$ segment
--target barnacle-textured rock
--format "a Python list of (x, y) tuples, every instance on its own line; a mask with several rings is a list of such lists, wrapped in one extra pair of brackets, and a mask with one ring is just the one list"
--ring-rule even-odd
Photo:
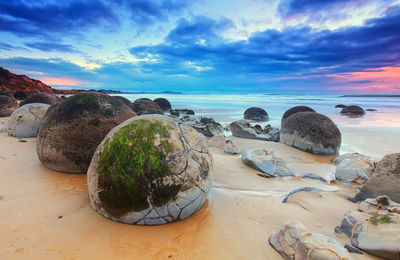
[(36, 137), (38, 133), (40, 127), (47, 110), (51, 106), (47, 104), (36, 103), (32, 103), (23, 106), (13, 112), (13, 113), (9, 119), (7, 129), (8, 134), (11, 136), (19, 137), (23, 138)]
[(100, 214), (113, 220), (129, 224), (146, 225), (158, 225), (176, 221), (189, 217), (200, 209), (205, 201), (213, 179), (213, 168), (212, 157), (207, 147), (204, 137), (190, 126), (165, 116), (157, 115), (144, 115), (125, 121), (110, 132), (98, 147), (94, 155), (88, 171), (88, 184), (91, 206)]

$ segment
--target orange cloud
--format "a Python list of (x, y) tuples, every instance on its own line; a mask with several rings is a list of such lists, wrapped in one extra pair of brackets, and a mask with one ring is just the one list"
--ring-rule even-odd
[(74, 86), (78, 86), (82, 83), (78, 80), (73, 78), (65, 77), (59, 77), (61, 78), (53, 77), (44, 77), (39, 79), (44, 83), (48, 85), (55, 85)]

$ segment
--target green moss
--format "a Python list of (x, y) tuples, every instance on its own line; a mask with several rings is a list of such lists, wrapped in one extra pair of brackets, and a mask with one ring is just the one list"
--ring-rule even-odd
[(84, 94), (79, 94), (72, 96), (70, 101), (74, 104), (79, 105), (84, 105), (97, 102), (96, 101), (96, 96), (91, 93), (82, 93)]
[[(132, 122), (116, 131), (113, 136), (105, 145), (104, 150), (99, 159), (99, 196), (105, 208), (114, 215), (120, 215), (131, 210), (138, 211), (143, 210), (149, 207), (148, 200), (150, 194), (154, 204), (159, 205), (173, 198), (181, 188), (173, 185), (165, 186), (159, 181), (155, 183), (151, 184), (154, 180), (170, 175), (170, 171), (165, 163), (165, 159), (169, 153), (173, 151), (173, 146), (166, 140), (169, 136), (169, 130), (173, 128), (158, 121), (152, 122), (148, 120), (141, 119)], [(153, 145), (157, 134), (160, 136), (161, 144), (158, 146)]]
[(104, 116), (109, 117), (113, 116), (113, 108), (109, 107), (111, 108), (107, 108), (104, 113)]
[(380, 215), (377, 213), (373, 213), (369, 220), (373, 225), (384, 224), (389, 224), (394, 222), (392, 221), (389, 215)]

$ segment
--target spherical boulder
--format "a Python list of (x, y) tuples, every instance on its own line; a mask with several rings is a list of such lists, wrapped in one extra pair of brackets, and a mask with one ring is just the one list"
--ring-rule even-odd
[(129, 106), (130, 105), (133, 103), (126, 98), (122, 96), (113, 96), (113, 97), (118, 99), (124, 103)]
[(356, 116), (360, 116), (365, 115), (365, 113), (364, 109), (358, 106), (353, 105), (351, 106), (346, 106), (346, 107), (342, 109), (340, 113), (345, 115)]
[(36, 137), (38, 133), (40, 127), (47, 110), (51, 106), (47, 104), (36, 103), (32, 103), (23, 106), (14, 111), (8, 121), (7, 131), (10, 136), (25, 138)]
[(170, 103), (167, 99), (163, 98), (157, 98), (153, 100), (155, 101), (154, 102), (164, 111), (169, 111), (172, 107)]
[(334, 107), (336, 108), (344, 108), (347, 106), (343, 104), (339, 104)]
[(135, 100), (131, 105), (128, 106), (138, 115), (155, 114), (163, 114), (163, 112), (161, 108), (154, 102), (151, 100), (147, 100), (144, 98), (142, 99)]
[(38, 134), (37, 145), (37, 150), (38, 156), (43, 165), (49, 168), (57, 171), (75, 173), (86, 173), (94, 152), (97, 147), (111, 129), (127, 119), (136, 116), (132, 110), (122, 102), (110, 96), (99, 93), (84, 93), (75, 95), (66, 99), (59, 103), (51, 106), (48, 110)]
[(20, 103), (20, 107), (21, 106), (31, 103), (42, 103), (52, 105), (57, 103), (61, 101), (62, 99), (57, 96), (53, 94), (47, 93), (36, 93), (29, 96)]
[(17, 101), (14, 97), (6, 95), (0, 95), (0, 117), (7, 117), (11, 115), (19, 106)]
[(314, 112), (316, 111), (307, 106), (296, 106), (287, 110), (282, 117), (281, 122), (282, 125), (284, 121), (284, 120), (294, 114), (300, 112)]
[(19, 100), (23, 100), (27, 98), (29, 95), (29, 94), (23, 91), (16, 91), (13, 95), (15, 99)]
[(98, 213), (113, 220), (129, 224), (146, 225), (160, 225), (184, 219), (196, 213), (204, 204), (212, 183), (214, 174), (212, 156), (208, 149), (204, 137), (191, 127), (166, 116), (158, 115), (144, 115), (126, 121), (113, 129), (105, 138), (98, 147), (94, 155), (88, 171), (87, 179), (91, 205)]
[(315, 154), (328, 155), (338, 153), (341, 143), (341, 134), (339, 130), (332, 120), (321, 114), (314, 112), (299, 112), (292, 115), (285, 120), (282, 125), (280, 135), (280, 141), (290, 146), (296, 147), (301, 150)]
[(244, 113), (244, 119), (248, 120), (261, 121), (268, 121), (269, 117), (267, 112), (263, 109), (258, 107), (249, 107)]
[(13, 94), (12, 93), (5, 90), (0, 90), (0, 95), (5, 95), (6, 96), (13, 97)]

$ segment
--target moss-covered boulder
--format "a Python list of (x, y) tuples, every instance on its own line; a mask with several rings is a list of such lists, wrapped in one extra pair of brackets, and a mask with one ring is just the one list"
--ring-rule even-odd
[(148, 225), (160, 225), (184, 219), (192, 215), (201, 208), (205, 201), (213, 179), (213, 168), (212, 157), (207, 147), (204, 137), (190, 126), (165, 116), (157, 115), (146, 115), (127, 120), (113, 129), (99, 145), (94, 155), (88, 171), (88, 184), (91, 206), (100, 214), (113, 220), (129, 224)]
[(60, 102), (62, 99), (57, 96), (53, 94), (47, 93), (37, 93), (30, 95), (23, 100), (20, 104), (20, 106), (21, 106), (32, 103), (40, 103), (52, 105)]
[(17, 101), (14, 97), (6, 95), (0, 95), (0, 117), (7, 117), (11, 115), (19, 106)]
[(120, 100), (110, 96), (98, 93), (84, 93), (75, 95), (66, 99), (61, 102), (50, 107), (47, 112), (38, 134), (37, 145), (37, 150), (38, 156), (43, 165), (49, 168), (57, 171), (75, 173), (86, 173), (94, 152), (97, 147), (111, 129), (127, 119), (136, 116), (134, 112)]
[(157, 114), (163, 114), (163, 111), (156, 103), (149, 99), (145, 98), (135, 100), (131, 105), (128, 106), (138, 115)]

